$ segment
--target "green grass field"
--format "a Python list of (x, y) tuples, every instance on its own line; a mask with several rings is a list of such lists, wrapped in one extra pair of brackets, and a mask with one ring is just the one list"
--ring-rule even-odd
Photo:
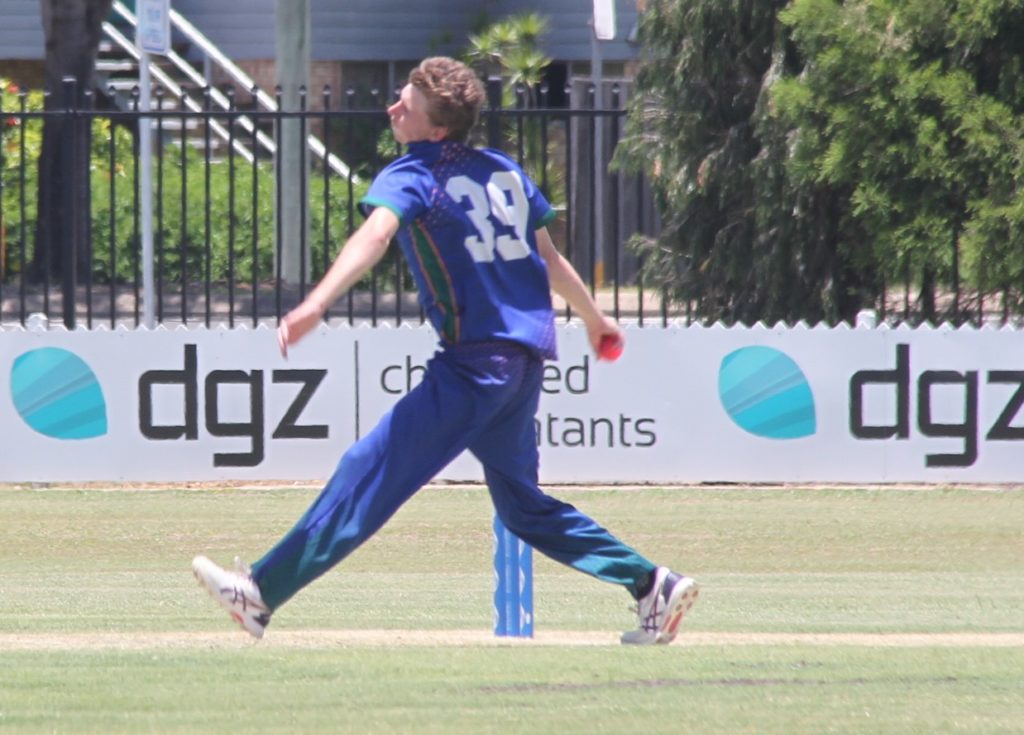
[(627, 649), (616, 644), (618, 632), (634, 625), (626, 593), (535, 557), (536, 641), (499, 643), (492, 638), (490, 505), (483, 489), (432, 486), (419, 494), (369, 543), (278, 611), (264, 641), (253, 644), (195, 584), (188, 564), (197, 552), (228, 564), (236, 553), (250, 560), (264, 552), (307, 506), (316, 489), (40, 489), (5, 487), (0, 496), (0, 733), (66, 733), (524, 733), (1019, 733), (1024, 731), (1024, 489), (711, 488), (555, 490), (652, 558), (698, 577), (704, 592), (675, 645)]

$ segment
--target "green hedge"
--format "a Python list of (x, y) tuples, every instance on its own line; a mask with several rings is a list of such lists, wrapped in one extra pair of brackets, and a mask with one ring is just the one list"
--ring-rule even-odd
[[(204, 155), (191, 146), (165, 140), (153, 161), (153, 192), (161, 198), (153, 203), (154, 241), (161, 264), (161, 277), (167, 280), (180, 280), (184, 263), (186, 280), (210, 280), (247, 282), (255, 276), (260, 282), (273, 277), (276, 235), (274, 174), (272, 161), (259, 161), (254, 165), (237, 155), (230, 159), (225, 152), (207, 165)], [(128, 282), (135, 278), (140, 235), (133, 131), (99, 116), (93, 121), (90, 163), (92, 282)], [(0, 272), (7, 279), (17, 278), (32, 257), (35, 241), (38, 160), (42, 145), (42, 121), (39, 117), (19, 116), (22, 100), (14, 87), (1, 80), (2, 96), (0, 227), (3, 232)], [(314, 276), (322, 272), (325, 261), (329, 262), (350, 232), (349, 210), (349, 183), (332, 175), (325, 214), (325, 179), (314, 169), (308, 189), (309, 243)], [(42, 110), (42, 94), (33, 91), (24, 97), (27, 112)], [(366, 183), (354, 184), (352, 195), (357, 201), (365, 190)], [(325, 217), (329, 225), (325, 243)]]

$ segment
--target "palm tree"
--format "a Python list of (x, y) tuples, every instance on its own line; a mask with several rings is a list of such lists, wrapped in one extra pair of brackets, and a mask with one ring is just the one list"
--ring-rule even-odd
[[(502, 108), (536, 109), (544, 74), (551, 61), (539, 47), (542, 36), (549, 30), (548, 18), (538, 13), (523, 13), (500, 20), (469, 36), (469, 45), (462, 57), (485, 79), (499, 77), (502, 81)], [(519, 119), (521, 127), (508, 126), (504, 132), (506, 138), (521, 141), (524, 168), (539, 182), (548, 184), (546, 194), (554, 201), (565, 196), (561, 168), (551, 165), (552, 158), (544, 149), (544, 123), (532, 117)]]

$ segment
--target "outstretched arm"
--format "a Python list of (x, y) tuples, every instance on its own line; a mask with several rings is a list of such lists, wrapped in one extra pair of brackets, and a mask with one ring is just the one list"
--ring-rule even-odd
[(586, 327), (590, 343), (595, 352), (598, 352), (602, 338), (607, 335), (621, 342), (624, 340), (622, 332), (615, 322), (604, 315), (590, 294), (575, 268), (556, 249), (546, 228), (541, 228), (535, 232), (540, 253), (547, 265), (551, 288), (568, 303), (572, 310), (582, 318)]
[(377, 207), (358, 230), (350, 237), (323, 278), (299, 305), (285, 316), (278, 327), (277, 338), (282, 355), (287, 356), (288, 346), (296, 343), (317, 325), (329, 306), (341, 295), (349, 289), (371, 268), (382, 258), (399, 227), (399, 220), (392, 211), (384, 207)]

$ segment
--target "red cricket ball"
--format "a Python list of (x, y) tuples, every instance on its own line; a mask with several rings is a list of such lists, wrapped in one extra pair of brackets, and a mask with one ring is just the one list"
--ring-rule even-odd
[(609, 361), (614, 361), (620, 357), (624, 348), (623, 340), (617, 336), (613, 335), (604, 335), (601, 339), (598, 351), (598, 358)]

